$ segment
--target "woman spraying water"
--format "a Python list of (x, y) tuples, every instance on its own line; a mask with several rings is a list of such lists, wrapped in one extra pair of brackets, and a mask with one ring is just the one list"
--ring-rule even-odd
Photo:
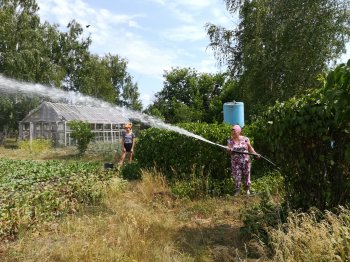
[(251, 163), (249, 154), (245, 154), (244, 152), (255, 154), (259, 159), (260, 155), (256, 153), (254, 149), (250, 143), (249, 138), (241, 136), (241, 129), (239, 125), (235, 125), (232, 127), (230, 139), (228, 139), (227, 149), (231, 154), (231, 170), (235, 183), (235, 188), (234, 195), (236, 196), (240, 194), (240, 188), (243, 180), (244, 185), (247, 195), (250, 195), (250, 187), (251, 183), (250, 178)]

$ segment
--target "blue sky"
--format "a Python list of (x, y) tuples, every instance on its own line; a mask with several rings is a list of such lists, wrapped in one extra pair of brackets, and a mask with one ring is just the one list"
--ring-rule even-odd
[(209, 41), (204, 27), (207, 22), (232, 28), (236, 23), (227, 11), (223, 0), (117, 0), (113, 1), (103, 0), (36, 0), (40, 7), (39, 14), (43, 21), (59, 24), (61, 32), (66, 30), (66, 25), (73, 19), (83, 25), (91, 25), (85, 29), (87, 35), (90, 34), (92, 39), (91, 53), (102, 55), (109, 53), (128, 59), (128, 70), (138, 84), (142, 102), (145, 108), (152, 100), (156, 92), (162, 89), (164, 80), (163, 76), (164, 70), (169, 70), (173, 67), (189, 67), (194, 68), (200, 72), (219, 72), (224, 69), (218, 67), (211, 50), (207, 48)]

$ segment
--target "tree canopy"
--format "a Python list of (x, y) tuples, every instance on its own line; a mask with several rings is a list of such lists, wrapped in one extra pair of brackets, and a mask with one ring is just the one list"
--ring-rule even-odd
[[(26, 1), (14, 0), (2, 0), (0, 4), (0, 74), (14, 79), (43, 84), (70, 91), (77, 91), (118, 105), (140, 110), (142, 107), (139, 97), (138, 87), (131, 76), (127, 71), (127, 60), (117, 55), (106, 54), (102, 58), (89, 52), (91, 41), (90, 37), (84, 38), (82, 25), (73, 20), (67, 26), (67, 32), (58, 31), (58, 25), (52, 25), (47, 22), (42, 23), (38, 14), (39, 7), (35, 0)], [(38, 105), (40, 99), (30, 99), (18, 94), (15, 97), (7, 94), (2, 94), (0, 105), (2, 112), (9, 112), (0, 118), (0, 130), (7, 129), (15, 129), (18, 121), (22, 119), (28, 110)]]
[(207, 31), (210, 41), (210, 47), (214, 50), (219, 63), (227, 64), (231, 74), (239, 79), (240, 98), (244, 101), (248, 108), (248, 115), (252, 115), (272, 104), (277, 100), (283, 101), (299, 93), (303, 93), (305, 89), (313, 88), (318, 85), (316, 78), (318, 74), (323, 73), (328, 69), (330, 62), (339, 57), (345, 50), (345, 44), (349, 39), (350, 29), (349, 0), (326, 0), (302, 1), (290, 0), (286, 1), (264, 0), (252, 0), (248, 1), (234, 0), (225, 0), (227, 10), (233, 14), (238, 11), (240, 20), (238, 26), (232, 29), (225, 28), (211, 24), (207, 24)]
[(155, 95), (155, 101), (151, 104), (145, 112), (161, 118), (170, 123), (189, 122), (208, 122), (206, 123), (222, 122), (223, 118), (222, 111), (222, 103), (232, 101), (235, 87), (234, 81), (228, 79), (226, 75), (220, 73), (216, 74), (200, 73), (196, 70), (191, 68), (173, 68), (169, 71), (165, 71), (163, 77), (165, 78), (163, 89)]

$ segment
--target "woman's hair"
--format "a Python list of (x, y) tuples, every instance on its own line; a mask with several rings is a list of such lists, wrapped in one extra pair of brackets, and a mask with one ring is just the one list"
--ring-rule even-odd
[(124, 128), (132, 128), (132, 123), (128, 123), (124, 125)]

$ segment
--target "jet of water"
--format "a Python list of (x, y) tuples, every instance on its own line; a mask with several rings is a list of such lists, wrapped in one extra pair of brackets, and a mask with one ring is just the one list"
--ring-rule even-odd
[(22, 94), (26, 96), (31, 96), (48, 97), (51, 101), (60, 102), (64, 101), (69, 104), (108, 108), (118, 110), (121, 115), (129, 119), (134, 119), (153, 127), (173, 131), (183, 135), (197, 139), (226, 149), (227, 147), (208, 140), (198, 135), (192, 133), (182, 128), (167, 124), (161, 120), (138, 111), (132, 110), (114, 105), (96, 98), (81, 94), (82, 93), (71, 91), (66, 91), (52, 87), (46, 86), (39, 84), (34, 84), (13, 80), (0, 75), (0, 91), (12, 94)]

